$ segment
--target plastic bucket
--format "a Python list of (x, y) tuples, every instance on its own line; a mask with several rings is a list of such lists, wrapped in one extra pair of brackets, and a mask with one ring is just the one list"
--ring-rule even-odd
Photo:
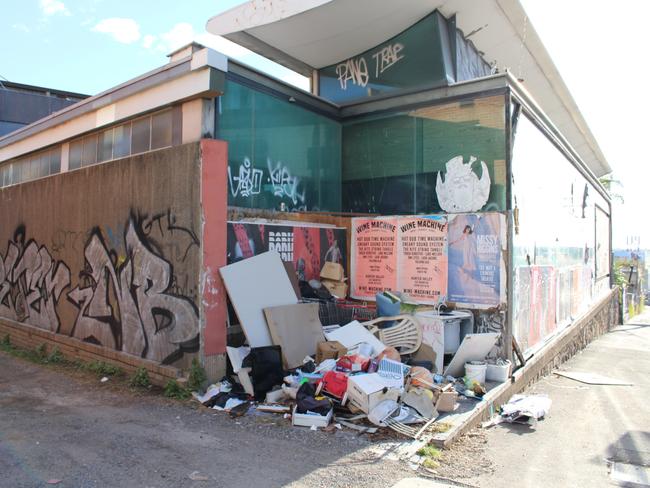
[(486, 377), (488, 381), (503, 383), (510, 377), (511, 362), (507, 360), (500, 364), (488, 364), (487, 366)]
[(487, 364), (482, 361), (471, 361), (465, 364), (465, 375), (470, 381), (476, 381), (481, 384), (485, 384), (486, 376)]

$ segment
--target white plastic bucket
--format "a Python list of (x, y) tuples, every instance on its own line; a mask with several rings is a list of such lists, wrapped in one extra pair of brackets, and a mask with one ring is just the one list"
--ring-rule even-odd
[(487, 364), (486, 379), (490, 381), (501, 383), (506, 382), (510, 375), (511, 363), (509, 360), (505, 360), (502, 364)]
[(465, 363), (465, 375), (470, 381), (476, 381), (481, 384), (485, 384), (486, 376), (487, 364), (482, 361), (472, 361)]

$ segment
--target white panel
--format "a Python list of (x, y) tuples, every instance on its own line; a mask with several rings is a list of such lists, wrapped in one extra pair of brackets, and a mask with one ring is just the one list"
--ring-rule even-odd
[(275, 251), (270, 251), (221, 268), (220, 272), (229, 296), (238, 317), (243, 330), (251, 347), (259, 347), (272, 345), (272, 339), (263, 312), (263, 308), (294, 304), (298, 304), (298, 298), (292, 286), (279, 254)]

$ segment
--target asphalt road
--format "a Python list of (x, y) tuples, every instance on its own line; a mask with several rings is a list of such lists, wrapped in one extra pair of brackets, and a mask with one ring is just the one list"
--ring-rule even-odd
[[(0, 353), (0, 488), (65, 487), (329, 487), (389, 487), (403, 479), (401, 486), (411, 486), (414, 474), (405, 464), (387, 459), (384, 445), (346, 430), (327, 433), (292, 427), (280, 416), (253, 414), (234, 420), (225, 414), (148, 394), (141, 394), (85, 374), (74, 373), (65, 369), (34, 364)], [(534, 428), (502, 425), (474, 433), (445, 455), (440, 474), (461, 480), (467, 486), (494, 487), (588, 487), (612, 486), (607, 469), (610, 461), (650, 466), (650, 313), (593, 341), (586, 350), (561, 367), (565, 370), (592, 372), (632, 382), (633, 386), (588, 385), (553, 374), (534, 385), (527, 393), (547, 393), (553, 401), (549, 416)], [(47, 480), (62, 480), (56, 485), (47, 484)]]
[[(254, 414), (232, 420), (225, 414), (152, 395), (132, 393), (125, 388), (100, 383), (98, 378), (31, 363), (0, 353), (0, 488), (63, 487), (309, 487), (367, 486), (387, 487), (414, 473), (402, 464), (384, 459), (372, 449), (377, 445), (351, 431), (313, 432), (306, 428), (293, 427), (281, 416)], [(47, 480), (62, 480), (56, 485), (47, 484)]]

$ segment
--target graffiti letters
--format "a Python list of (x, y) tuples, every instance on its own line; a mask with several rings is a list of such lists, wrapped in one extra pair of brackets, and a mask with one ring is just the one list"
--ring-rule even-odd
[(44, 246), (39, 246), (35, 241), (31, 240), (24, 245), (24, 228), (20, 227), (16, 232), (13, 240), (9, 242), (4, 258), (0, 255), (0, 315), (10, 319), (27, 323), (34, 326), (55, 332), (59, 330), (60, 322), (56, 310), (56, 306), (63, 291), (70, 283), (70, 270), (63, 262), (55, 261)]
[(274, 166), (270, 159), (267, 159), (267, 163), (272, 184), (274, 195), (278, 197), (289, 197), (295, 206), (299, 202), (304, 203), (305, 199), (305, 192), (299, 193), (298, 188), (300, 181), (296, 176), (292, 176), (288, 167), (283, 166), (281, 162), (277, 162)]
[[(194, 303), (182, 289), (189, 289), (187, 278), (182, 288), (170, 262), (161, 250), (163, 242), (175, 242), (174, 259), (184, 261), (192, 248), (200, 246), (198, 239), (190, 229), (177, 225), (172, 214), (168, 212), (150, 217), (130, 217), (121, 240), (115, 235), (106, 242), (104, 233), (98, 227), (92, 230), (83, 248), (84, 265), (79, 274), (78, 284), (67, 293), (67, 300), (74, 308), (74, 323), (69, 334), (79, 339), (159, 362), (173, 362), (183, 350), (194, 350), (198, 344), (199, 325), (198, 312)], [(56, 309), (66, 302), (58, 303), (63, 291), (71, 286), (71, 272), (65, 262), (54, 260), (45, 246), (40, 246), (33, 240), (25, 242), (25, 227), (19, 227), (9, 242), (4, 256), (0, 255), (0, 316), (55, 332), (61, 332), (61, 323)], [(67, 237), (56, 241), (62, 245)], [(71, 235), (61, 232), (59, 236)]]
[(372, 56), (375, 62), (375, 75), (377, 78), (378, 76), (401, 60), (404, 56), (401, 52), (404, 48), (403, 44), (397, 43), (390, 45), (383, 48), (374, 54)]
[(343, 90), (347, 89), (348, 81), (359, 86), (364, 87), (368, 84), (369, 79), (369, 75), (367, 63), (364, 57), (351, 59), (337, 65), (336, 68), (336, 72), (340, 85)]
[[(346, 91), (348, 87), (348, 82), (361, 87), (366, 87), (370, 80), (370, 73), (368, 63), (365, 56), (355, 58), (351, 58), (337, 65), (335, 69), (341, 89)], [(370, 56), (374, 67), (373, 73), (375, 78), (379, 79), (384, 72), (397, 64), (400, 60), (404, 59), (404, 45), (400, 43), (395, 43), (381, 48)]]
[(239, 195), (243, 197), (259, 194), (261, 190), (263, 171), (252, 167), (249, 159), (245, 158), (243, 164), (239, 166), (239, 170), (237, 176), (232, 176), (230, 166), (228, 170), (229, 185), (233, 197), (237, 197)]
[(133, 218), (129, 222), (124, 238), (126, 257), (119, 265), (114, 262), (114, 254), (107, 247), (98, 231), (94, 232), (86, 246), (84, 253), (86, 268), (80, 275), (84, 282), (68, 293), (68, 298), (79, 310), (72, 334), (83, 340), (93, 340), (105, 346), (119, 349), (131, 354), (162, 362), (173, 356), (180, 346), (195, 340), (198, 334), (198, 315), (192, 302), (184, 297), (171, 294), (169, 290), (172, 284), (172, 265), (152, 250), (141, 225), (138, 233)]
[[(268, 176), (265, 177), (265, 170), (253, 167), (249, 158), (245, 158), (243, 164), (239, 166), (238, 176), (231, 177), (232, 172), (230, 166), (228, 170), (229, 182), (232, 197), (247, 197), (259, 194), (263, 191), (271, 193), (278, 198), (288, 198), (292, 203), (280, 202), (280, 211), (307, 211), (305, 188), (300, 189), (301, 183), (300, 179), (292, 174), (288, 166), (279, 161), (275, 163), (267, 157), (267, 164)], [(262, 181), (267, 183), (262, 185)]]

